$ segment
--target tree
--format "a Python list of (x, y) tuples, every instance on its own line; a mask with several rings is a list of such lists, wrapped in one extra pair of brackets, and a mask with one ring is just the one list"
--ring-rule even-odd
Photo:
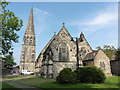
[(102, 49), (106, 54), (110, 59), (112, 59), (116, 56), (115, 55), (116, 50), (113, 45), (104, 45), (103, 48), (99, 47), (101, 46), (96, 47), (97, 50)]
[(1, 35), (0, 39), (2, 43), (2, 51), (1, 49), (2, 53), (1, 51), (2, 58), (6, 64), (6, 65), (10, 66), (8, 65), (11, 63), (10, 67), (12, 65), (14, 65), (13, 52), (13, 42), (16, 43), (18, 42), (19, 35), (18, 37), (17, 31), (20, 31), (20, 29), (22, 26), (22, 20), (20, 19), (16, 16), (15, 16), (14, 12), (11, 11), (6, 9), (6, 8), (9, 3), (10, 2), (0, 2), (0, 8), (1, 6), (0, 15), (0, 21), (1, 21), (0, 23), (1, 27), (0, 29), (2, 33), (0, 33), (0, 37)]
[(10, 70), (13, 66), (13, 65), (17, 65), (15, 64), (17, 63), (13, 62), (14, 59), (12, 55), (8, 55), (4, 57), (3, 58), (4, 62), (5, 61), (4, 65), (4, 69), (6, 69)]
[(115, 54), (116, 56), (116, 58), (115, 56), (116, 60), (120, 60), (120, 49), (119, 47)]
[(95, 48), (98, 50), (103, 49), (99, 46)]

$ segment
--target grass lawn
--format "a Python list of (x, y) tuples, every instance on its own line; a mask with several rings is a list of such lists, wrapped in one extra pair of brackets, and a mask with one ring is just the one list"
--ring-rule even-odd
[(120, 83), (120, 81), (118, 84), (118, 77), (120, 80), (120, 77), (116, 76), (112, 76), (108, 77), (107, 78), (105, 81), (105, 83), (99, 84), (80, 84), (82, 83), (74, 84), (65, 84), (63, 85), (56, 83), (55, 79), (45, 79), (38, 77), (33, 76), (29, 76), (26, 78), (21, 78), (23, 79), (17, 78), (10, 79), (16, 82), (21, 83), (32, 86), (39, 88), (118, 88)]
[(7, 90), (10, 88), (14, 89), (15, 90), (22, 90), (20, 89), (19, 89), (6, 83), (4, 82), (0, 82), (0, 88), (2, 88), (2, 90), (6, 89)]

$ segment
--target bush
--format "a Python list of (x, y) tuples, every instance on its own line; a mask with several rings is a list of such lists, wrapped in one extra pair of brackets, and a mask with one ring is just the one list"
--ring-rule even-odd
[(76, 75), (77, 73), (77, 78), (78, 82), (83, 83), (103, 83), (104, 82), (106, 77), (105, 76), (102, 70), (101, 69), (94, 66), (84, 66), (86, 67), (81, 67), (75, 70)]
[(77, 76), (75, 72), (71, 72), (73, 71), (69, 68), (64, 68), (64, 69), (60, 71), (59, 75), (56, 77), (56, 81), (61, 84), (65, 84), (76, 83), (77, 79)]

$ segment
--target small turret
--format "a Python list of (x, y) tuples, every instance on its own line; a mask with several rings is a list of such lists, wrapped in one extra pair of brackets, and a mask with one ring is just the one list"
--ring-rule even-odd
[(81, 31), (80, 38), (80, 42), (84, 41), (85, 39), (84, 35)]

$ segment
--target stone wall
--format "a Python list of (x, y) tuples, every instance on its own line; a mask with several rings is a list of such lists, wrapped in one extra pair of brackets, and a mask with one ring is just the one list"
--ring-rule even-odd
[(87, 61), (83, 61), (83, 66), (94, 66), (94, 61), (92, 60), (85, 60)]
[(110, 60), (111, 70), (112, 74), (115, 75), (119, 75), (120, 77), (120, 60), (112, 60), (111, 62)]
[(20, 63), (20, 70), (26, 70), (30, 71), (35, 72), (35, 63), (33, 62), (34, 63), (30, 62), (25, 62), (25, 65), (24, 63)]
[[(111, 76), (112, 74), (111, 73), (110, 60), (106, 54), (101, 50), (100, 49), (94, 59), (94, 66), (95, 66), (102, 69), (106, 76)], [(101, 67), (100, 63), (104, 63), (104, 67)]]
[(59, 72), (64, 68), (71, 68), (73, 70), (77, 69), (76, 68), (76, 62), (54, 62), (53, 65), (53, 72), (54, 70), (53, 74), (54, 78), (58, 76)]

